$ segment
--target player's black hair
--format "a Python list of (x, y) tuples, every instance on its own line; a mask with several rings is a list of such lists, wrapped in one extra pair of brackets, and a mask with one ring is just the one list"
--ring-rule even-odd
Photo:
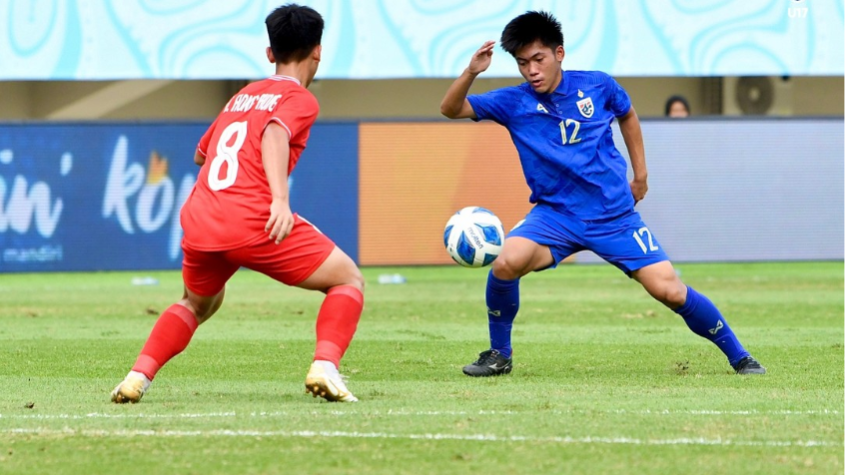
[(281, 6), (272, 11), (267, 17), (265, 22), (267, 29), (270, 43), (270, 47), (277, 62), (284, 64), (303, 60), (312, 52), (315, 47), (321, 44), (324, 22), (322, 16), (312, 8), (291, 3)]
[(679, 102), (684, 106), (688, 114), (690, 114), (690, 107), (688, 102), (684, 96), (678, 95), (673, 95), (668, 98), (665, 105), (665, 116), (669, 116), (671, 108), (674, 103)]
[(564, 42), (561, 25), (552, 14), (542, 11), (528, 11), (510, 21), (503, 30), (500, 41), (501, 47), (514, 57), (519, 49), (538, 40), (545, 46), (554, 50), (559, 46), (563, 46)]

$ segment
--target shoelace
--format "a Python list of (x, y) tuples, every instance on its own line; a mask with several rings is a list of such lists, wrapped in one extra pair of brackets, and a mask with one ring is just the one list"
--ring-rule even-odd
[(483, 365), (485, 366), (496, 363), (496, 360), (499, 353), (492, 350), (487, 350), (479, 354), (479, 359), (473, 364), (481, 366)]
[(330, 378), (334, 376), (336, 376), (345, 384), (348, 382), (349, 378), (347, 375), (342, 374), (338, 371), (337, 370), (333, 371), (329, 371), (327, 370), (328, 375), (329, 374)]

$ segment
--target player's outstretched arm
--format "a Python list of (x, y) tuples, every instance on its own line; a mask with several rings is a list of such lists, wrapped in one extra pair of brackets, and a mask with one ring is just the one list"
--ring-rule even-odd
[(467, 99), (468, 92), (476, 76), (487, 69), (490, 65), (495, 41), (488, 41), (483, 44), (481, 48), (474, 53), (469, 65), (450, 87), (446, 93), (440, 105), (440, 110), (443, 115), (451, 119), (477, 118), (477, 117), (470, 103)]
[(647, 180), (647, 171), (643, 139), (640, 122), (633, 106), (624, 116), (618, 117), (620, 127), (629, 155), (632, 166), (634, 177), (630, 184), (633, 196), (636, 203), (645, 198), (648, 189)]
[(294, 220), (289, 204), (288, 171), (290, 155), (289, 138), (286, 129), (272, 121), (266, 128), (261, 141), (261, 151), (263, 165), (271, 191), (272, 199), (270, 206), (270, 217), (266, 224), (265, 229), (269, 235), (269, 239), (274, 240), (277, 245), (292, 231)]

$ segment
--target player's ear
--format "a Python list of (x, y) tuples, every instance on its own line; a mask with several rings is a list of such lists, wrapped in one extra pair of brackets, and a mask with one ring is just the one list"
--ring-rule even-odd
[(556, 61), (561, 62), (562, 62), (565, 56), (565, 51), (562, 45), (559, 45), (555, 50), (555, 55)]
[(267, 47), (266, 50), (267, 59), (268, 59), (270, 63), (276, 63), (276, 60), (272, 50), (270, 47)]
[(318, 44), (314, 49), (312, 52), (312, 59), (317, 62), (320, 62), (321, 58), (322, 50), (322, 45)]

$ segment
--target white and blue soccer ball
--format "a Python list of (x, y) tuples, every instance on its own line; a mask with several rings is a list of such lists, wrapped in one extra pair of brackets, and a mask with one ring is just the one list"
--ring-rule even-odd
[(452, 216), (447, 223), (444, 232), (444, 244), (449, 254), (455, 262), (466, 267), (483, 267), (491, 264), (501, 252), (504, 241), (504, 231), (500, 219), (493, 213), (485, 208), (477, 207), (465, 207)]

